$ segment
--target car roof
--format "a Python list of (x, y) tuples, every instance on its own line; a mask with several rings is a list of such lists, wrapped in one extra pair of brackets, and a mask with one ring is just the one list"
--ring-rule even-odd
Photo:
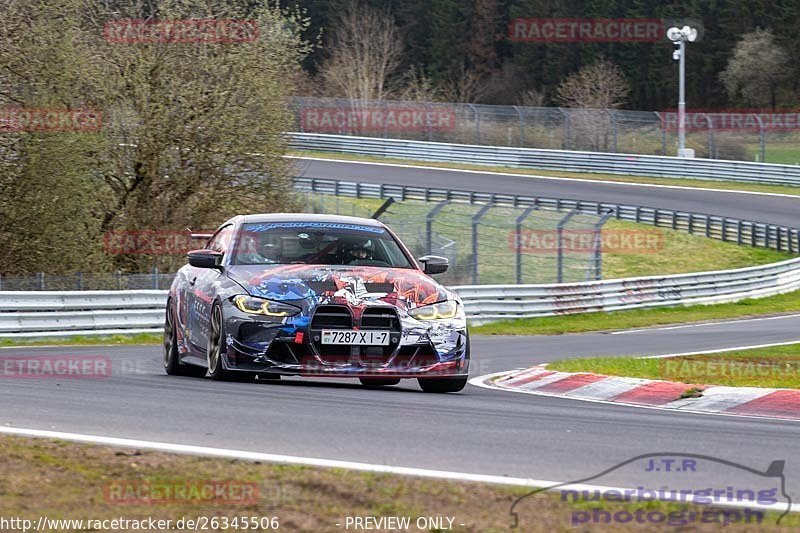
[(270, 213), (268, 214), (254, 214), (242, 215), (240, 219), (240, 223), (294, 222), (314, 222), (350, 224), (356, 224), (383, 227), (383, 223), (375, 219), (349, 216), (322, 214), (292, 213)]

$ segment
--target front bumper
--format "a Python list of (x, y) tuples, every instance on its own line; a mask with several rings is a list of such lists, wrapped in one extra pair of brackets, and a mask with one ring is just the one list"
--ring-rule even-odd
[(307, 315), (281, 321), (247, 314), (230, 305), (224, 307), (225, 353), (222, 361), (227, 370), (313, 377), (352, 377), (399, 378), (454, 377), (467, 375), (469, 355), (466, 322), (463, 318), (429, 321), (418, 321), (406, 315), (400, 319), (400, 328), (392, 333), (392, 343), (386, 347), (323, 346), (319, 342), (319, 330), (313, 327)]

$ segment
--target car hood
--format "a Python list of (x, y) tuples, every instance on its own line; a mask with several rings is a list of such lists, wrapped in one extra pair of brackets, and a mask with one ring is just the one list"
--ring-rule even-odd
[(368, 266), (327, 266), (292, 264), (269, 266), (234, 266), (229, 269), (228, 275), (247, 290), (251, 295), (279, 301), (304, 301), (309, 305), (321, 303), (339, 303), (357, 306), (377, 302), (387, 303), (402, 309), (408, 309), (453, 298), (453, 294), (419, 270)]

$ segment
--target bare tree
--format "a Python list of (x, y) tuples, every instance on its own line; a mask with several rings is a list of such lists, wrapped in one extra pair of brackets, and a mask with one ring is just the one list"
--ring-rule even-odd
[(522, 106), (533, 107), (544, 107), (546, 100), (545, 93), (534, 88), (525, 91), (518, 97), (518, 104)]
[(558, 86), (555, 97), (563, 106), (574, 109), (569, 112), (569, 128), (570, 136), (568, 148), (599, 150), (608, 150), (614, 125), (609, 110), (622, 107), (630, 90), (628, 82), (620, 68), (607, 60), (602, 59), (595, 63), (584, 67), (571, 75)]
[(485, 95), (486, 89), (485, 81), (477, 71), (468, 69), (462, 67), (460, 73), (442, 84), (441, 92), (445, 101), (454, 102), (475, 103)]
[(558, 86), (555, 97), (566, 107), (575, 108), (609, 109), (622, 107), (630, 90), (628, 82), (620, 68), (612, 62), (602, 59), (594, 63), (584, 67), (571, 75)]
[(321, 65), (320, 75), (328, 91), (356, 102), (374, 99), (384, 99), (390, 91), (389, 82), (401, 63), (403, 48), (402, 40), (393, 18), (387, 10), (377, 10), (355, 0), (348, 0), (342, 6), (337, 17), (332, 20), (333, 28), (329, 43), (330, 55)]
[(720, 78), (732, 100), (742, 99), (747, 105), (761, 106), (769, 104), (774, 109), (776, 105), (776, 91), (780, 83), (789, 77), (789, 56), (783, 47), (778, 44), (773, 33), (769, 30), (758, 29), (745, 35), (737, 44), (725, 70), (720, 74)]
[(412, 67), (406, 73), (402, 78), (400, 83), (400, 87), (396, 90), (394, 95), (400, 100), (408, 101), (429, 102), (437, 101), (441, 98), (439, 90), (434, 85), (431, 79), (422, 71)]

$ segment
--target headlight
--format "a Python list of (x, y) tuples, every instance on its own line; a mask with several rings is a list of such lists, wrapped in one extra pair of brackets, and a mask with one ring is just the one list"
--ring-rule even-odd
[(293, 316), (299, 313), (300, 309), (294, 306), (260, 298), (243, 295), (234, 298), (234, 302), (237, 308), (243, 312), (247, 313), (273, 317), (288, 317)]
[(457, 302), (452, 300), (449, 300), (412, 309), (409, 311), (409, 315), (418, 320), (426, 320), (449, 319), (456, 318), (459, 314), (459, 306)]

